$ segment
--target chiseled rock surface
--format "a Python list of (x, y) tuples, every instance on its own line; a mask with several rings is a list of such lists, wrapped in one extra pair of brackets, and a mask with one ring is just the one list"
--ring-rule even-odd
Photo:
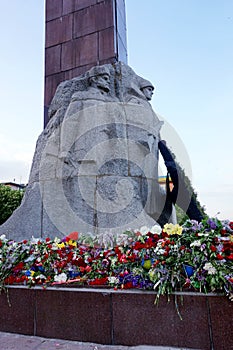
[(20, 240), (32, 237), (62, 237), (73, 231), (96, 234), (101, 234), (110, 230), (114, 233), (139, 228), (144, 225), (153, 226), (163, 210), (166, 196), (158, 184), (158, 144), (162, 123), (152, 109), (149, 102), (153, 92), (152, 84), (135, 73), (130, 67), (120, 63), (94, 67), (84, 75), (61, 83), (58, 87), (49, 110), (50, 121), (38, 139), (32, 165), (27, 189), (21, 205), (0, 228), (0, 234), (6, 234), (9, 239)]

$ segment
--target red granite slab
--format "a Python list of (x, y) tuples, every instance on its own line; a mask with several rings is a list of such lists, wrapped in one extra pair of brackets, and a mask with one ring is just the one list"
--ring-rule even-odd
[(108, 59), (100, 61), (100, 65), (108, 64), (112, 63), (116, 63), (116, 57), (115, 56), (113, 57), (109, 57)]
[(208, 350), (233, 350), (231, 333), (232, 329), (232, 303), (225, 297), (216, 295), (212, 296), (195, 293), (185, 293), (177, 299), (180, 313), (183, 319), (179, 318), (175, 304), (175, 295), (171, 296), (170, 303), (166, 297), (160, 297), (158, 306), (154, 305), (155, 294), (151, 292), (130, 291), (115, 291), (103, 288), (49, 288), (45, 290), (41, 288), (30, 289), (26, 287), (9, 287), (8, 294), (1, 292), (0, 297), (0, 331), (41, 336), (50, 338), (65, 339), (116, 345), (135, 346), (139, 345), (162, 346)]
[(61, 53), (61, 70), (63, 71), (72, 69), (76, 67), (75, 65), (75, 61), (76, 51), (78, 50), (77, 45), (77, 39), (76, 41), (72, 40), (62, 44)]
[(183, 320), (180, 320), (175, 306), (174, 297), (173, 295), (169, 304), (166, 297), (160, 297), (158, 306), (154, 306), (155, 295), (146, 293), (134, 294), (122, 294), (113, 294), (113, 331), (115, 344), (130, 345), (141, 345), (139, 344), (152, 345), (186, 347), (202, 349), (210, 349), (210, 344), (208, 324), (208, 318), (206, 304), (206, 297), (184, 296), (183, 305), (180, 305), (180, 310)]
[[(1, 292), (0, 297), (0, 330), (4, 332), (9, 332), (22, 334), (33, 335), (34, 331), (34, 314), (35, 296), (35, 292), (28, 289), (12, 288), (5, 292)], [(1, 343), (0, 346), (1, 349)]]
[(61, 68), (61, 45), (57, 45), (46, 49), (45, 52), (45, 75), (47, 76), (56, 73), (60, 72)]
[(96, 4), (98, 2), (95, 0), (74, 0), (75, 6), (75, 10), (79, 10), (85, 8)]
[(209, 305), (210, 311), (210, 318), (212, 327), (213, 337), (213, 341), (214, 349), (229, 350), (233, 350), (233, 340), (232, 336), (233, 322), (233, 302), (226, 298), (222, 297), (214, 297), (208, 298)]
[(45, 82), (45, 106), (49, 106), (49, 105), (51, 102), (52, 98), (54, 95), (57, 87), (60, 82), (64, 81), (64, 73), (62, 72), (63, 73), (54, 74), (46, 77)]
[(81, 66), (73, 69), (67, 70), (69, 71), (64, 72), (64, 79), (67, 80), (68, 80), (81, 75), (90, 69), (93, 65), (91, 64), (83, 66)]
[(45, 337), (84, 341), (85, 342), (93, 342), (105, 344), (111, 344), (111, 313), (110, 294), (90, 292), (74, 291), (63, 291), (58, 289), (56, 290), (36, 291), (36, 335)]
[(114, 27), (109, 27), (111, 28), (108, 28), (99, 32), (99, 60), (101, 61), (110, 57), (115, 56), (115, 51), (116, 51), (114, 46), (115, 42), (115, 37)]
[(68, 14), (70, 15), (63, 16), (57, 19), (55, 19), (46, 23), (46, 37), (45, 44), (46, 48), (52, 46), (53, 46), (58, 44), (72, 39), (73, 25), (73, 14)]
[(80, 37), (92, 33), (105, 29), (109, 27), (113, 26), (114, 22), (113, 13), (112, 1), (106, 1), (97, 4), (94, 6), (87, 7), (81, 10), (74, 13), (74, 38)]
[(65, 0), (63, 1), (62, 14), (65, 15), (71, 13), (75, 11), (75, 1), (73, 0)]
[(51, 0), (46, 0), (46, 20), (49, 21), (56, 18), (60, 17), (62, 13), (62, 0), (55, 0), (57, 1)]
[(94, 34), (87, 35), (83, 37), (77, 39), (75, 43), (77, 49), (75, 52), (76, 55), (75, 60), (75, 66), (77, 67), (87, 65), (91, 63), (95, 64), (98, 60), (98, 33), (92, 33)]
[(105, 29), (109, 27), (114, 26), (114, 20), (115, 22), (114, 15), (114, 10), (113, 5), (114, 7), (114, 2), (112, 1), (105, 1), (100, 3), (99, 3), (95, 6), (96, 24), (96, 29), (99, 31)]

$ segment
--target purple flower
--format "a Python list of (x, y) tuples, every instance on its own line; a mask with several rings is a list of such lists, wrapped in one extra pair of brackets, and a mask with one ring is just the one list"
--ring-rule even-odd
[(199, 222), (195, 220), (191, 220), (192, 225), (191, 229), (195, 232), (201, 230), (202, 226), (203, 228), (202, 223), (199, 223)]
[(210, 228), (214, 230), (215, 228), (216, 230), (217, 226), (214, 220), (210, 219), (208, 219), (207, 223), (210, 227)]
[(217, 251), (220, 252), (221, 252), (223, 248), (223, 244), (219, 244), (217, 247)]
[(206, 246), (206, 244), (204, 242), (201, 246), (201, 251), (205, 250)]

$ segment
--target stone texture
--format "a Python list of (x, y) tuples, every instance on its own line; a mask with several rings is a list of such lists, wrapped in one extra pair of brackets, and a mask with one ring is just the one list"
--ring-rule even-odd
[(74, 37), (80, 37), (84, 36), (88, 34), (94, 33), (112, 26), (113, 24), (113, 5), (111, 1), (102, 2), (95, 6), (91, 6), (79, 11), (75, 12), (74, 17)]
[(179, 302), (180, 312), (184, 320), (180, 320), (176, 310), (173, 295), (169, 304), (166, 297), (160, 297), (158, 306), (153, 305), (155, 298), (155, 294), (144, 294), (113, 294), (113, 310), (114, 340), (115, 344), (128, 345), (140, 345), (142, 342), (146, 345), (153, 344), (167, 346), (171, 345), (175, 347), (188, 347), (200, 349), (210, 349), (210, 343), (206, 302), (205, 297), (199, 297), (185, 296), (182, 307)]
[(46, 0), (46, 20), (49, 21), (60, 17), (62, 13), (62, 4), (63, 0), (56, 0), (56, 2), (53, 1), (55, 0)]
[(65, 0), (64, 2), (63, 0), (62, 14), (65, 15), (71, 13), (75, 11), (75, 1), (73, 0)]
[(98, 34), (94, 33), (77, 39), (72, 41), (68, 41), (67, 43), (62, 44), (61, 63), (61, 69), (65, 71), (65, 70), (69, 70), (78, 67), (85, 66), (85, 71), (87, 70), (85, 65), (95, 62), (98, 58)]
[(61, 68), (61, 45), (57, 45), (47, 49), (45, 55), (46, 63), (45, 70), (45, 74), (48, 75), (54, 74), (60, 72)]
[[(103, 234), (107, 229), (116, 232), (123, 231), (128, 228), (137, 229), (145, 225), (149, 227), (153, 226), (163, 209), (165, 195), (160, 190), (160, 186), (157, 181), (158, 175), (158, 143), (162, 124), (152, 109), (150, 104), (140, 88), (144, 79), (140, 77), (129, 67), (121, 63), (117, 63), (112, 65), (96, 66), (81, 76), (61, 83), (57, 89), (48, 113), (50, 120), (45, 129), (38, 139), (30, 174), (28, 187), (22, 204), (5, 224), (0, 227), (0, 233), (5, 233), (10, 238), (18, 240), (29, 238), (33, 235), (39, 237), (61, 237), (73, 231), (96, 234)], [(76, 40), (84, 42), (90, 37), (94, 38), (97, 34), (95, 33)], [(87, 51), (83, 50), (82, 54), (87, 53), (86, 60), (91, 48), (88, 43)], [(52, 90), (54, 87), (53, 82), (50, 82)], [(80, 64), (83, 59), (79, 56)]]
[(96, 4), (97, 2), (97, 0), (74, 0), (75, 4), (75, 10), (79, 10), (84, 8), (89, 7)]
[[(90, 292), (86, 293), (75, 291), (76, 292), (69, 291), (58, 291), (54, 293), (53, 291), (36, 291), (37, 297), (37, 335), (47, 337), (75, 340), (100, 343), (105, 344), (111, 344), (111, 322), (110, 299), (110, 295), (103, 293), (94, 293)], [(64, 317), (64, 311), (65, 313), (69, 317)]]
[(233, 303), (229, 299), (225, 298), (221, 298), (217, 297), (208, 298), (208, 305), (210, 313), (210, 321), (212, 326), (212, 330), (213, 344), (214, 349), (219, 349), (226, 350), (233, 349), (233, 343), (232, 339), (230, 335), (232, 330), (233, 324), (233, 320), (232, 316), (233, 310)]
[(47, 76), (45, 80), (45, 103), (46, 107), (51, 101), (51, 95), (52, 97), (55, 93), (57, 86), (65, 79), (65, 75), (62, 71), (61, 73), (58, 73)]
[(59, 44), (64, 43), (62, 42), (68, 41), (72, 39), (73, 25), (73, 14), (68, 14), (70, 15), (63, 16), (57, 19), (55, 19), (46, 23), (46, 48)]
[(42, 214), (42, 204), (39, 181), (28, 185), (27, 189), (20, 207), (16, 209), (11, 217), (7, 221), (7, 222), (0, 226), (0, 230), (1, 234), (5, 234), (13, 240), (20, 241), (27, 238), (36, 237), (42, 237), (42, 228), (41, 224)]
[[(177, 304), (183, 320), (179, 318), (175, 304), (175, 296), (171, 294), (170, 303), (166, 297), (160, 297), (158, 305), (154, 305), (155, 293), (146, 291), (128, 290), (116, 291), (104, 288), (77, 288), (51, 287), (46, 290), (38, 288), (30, 289), (26, 287), (10, 286), (6, 295), (3, 291), (0, 295), (0, 337), (1, 349), (50, 349), (54, 347), (64, 349), (77, 349), (81, 348), (86, 350), (98, 348), (115, 349), (127, 348), (141, 350), (199, 349), (228, 350), (232, 349), (231, 331), (232, 327), (232, 316), (231, 303), (225, 296), (213, 295), (206, 295), (195, 293), (184, 293), (177, 296)], [(18, 334), (36, 335), (38, 337), (31, 337), (19, 336)], [(19, 334), (2, 333), (6, 331)], [(81, 343), (79, 342), (94, 342), (92, 343)], [(11, 306), (7, 304), (9, 299)], [(40, 338), (41, 335), (48, 338)], [(54, 337), (58, 339), (48, 339)]]
[(94, 63), (97, 61), (98, 55), (98, 34), (96, 33), (92, 33), (94, 34), (87, 35), (81, 38), (77, 39), (77, 49), (76, 53), (75, 60), (76, 67), (86, 65), (90, 63)]
[(114, 27), (109, 27), (111, 28), (108, 28), (99, 32), (99, 57), (100, 61), (107, 59), (112, 56), (113, 56), (113, 52), (114, 54), (116, 50), (115, 45), (114, 35), (115, 35), (114, 31)]
[[(1, 308), (0, 317), (0, 330), (4, 332), (11, 332), (32, 335), (34, 331), (34, 316), (35, 296), (35, 292), (28, 289), (22, 289), (18, 288), (16, 289), (10, 288), (6, 292), (2, 291), (0, 295), (0, 310)], [(1, 339), (1, 349), (3, 349)]]
[[(45, 110), (47, 111), (58, 84), (67, 79), (71, 79), (85, 72), (92, 67), (98, 64), (114, 63), (119, 60), (123, 62), (127, 63), (126, 41), (125, 8), (124, 1), (106, 0), (60, 0), (55, 3), (53, 0), (46, 1), (46, 20), (45, 63)], [(48, 116), (45, 111), (44, 117), (45, 126), (48, 122)], [(117, 27), (119, 31), (117, 34)]]

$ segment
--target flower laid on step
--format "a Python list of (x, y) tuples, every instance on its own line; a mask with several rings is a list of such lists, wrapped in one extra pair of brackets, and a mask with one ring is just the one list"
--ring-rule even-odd
[(36, 285), (46, 286), (71, 283), (75, 286), (103, 286), (116, 289), (125, 289), (134, 288), (144, 290), (155, 290), (157, 298), (161, 295), (170, 294), (177, 291), (191, 291), (224, 293), (232, 299), (233, 289), (233, 222), (207, 218), (200, 223), (193, 220), (188, 220), (182, 225), (166, 224), (163, 229), (158, 225), (148, 228), (144, 226), (138, 230), (115, 233), (107, 232), (99, 236), (79, 234), (74, 232), (63, 239), (53, 238), (25, 240), (21, 242), (16, 242), (7, 239), (4, 235), (0, 236), (0, 289), (10, 284), (22, 284), (32, 287)]

